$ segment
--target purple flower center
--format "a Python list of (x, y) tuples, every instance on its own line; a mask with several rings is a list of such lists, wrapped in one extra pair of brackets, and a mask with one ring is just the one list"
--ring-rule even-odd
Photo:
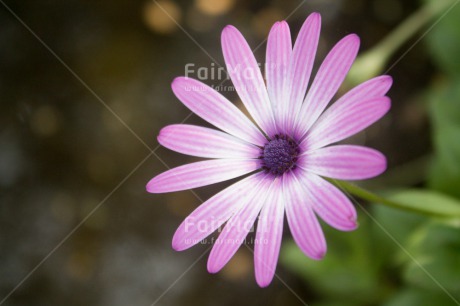
[(283, 135), (277, 135), (265, 145), (262, 150), (260, 158), (262, 159), (263, 165), (263, 169), (272, 175), (279, 176), (292, 169), (295, 168), (297, 159), (300, 151), (297, 143), (291, 138), (287, 136)]

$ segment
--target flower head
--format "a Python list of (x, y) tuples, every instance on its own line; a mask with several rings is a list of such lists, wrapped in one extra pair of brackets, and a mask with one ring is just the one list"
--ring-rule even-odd
[(254, 250), (256, 280), (261, 287), (267, 286), (274, 276), (280, 247), (285, 213), (294, 240), (305, 254), (314, 259), (320, 259), (326, 254), (326, 242), (317, 215), (334, 228), (344, 231), (354, 230), (357, 226), (356, 210), (348, 198), (338, 189), (322, 177), (346, 180), (359, 180), (377, 176), (386, 169), (386, 159), (380, 152), (366, 147), (336, 143), (364, 129), (382, 117), (390, 109), (390, 99), (385, 96), (393, 81), (389, 76), (376, 77), (352, 89), (328, 108), (326, 108), (338, 90), (357, 55), (359, 44), (358, 36), (351, 34), (339, 41), (325, 58), (310, 86), (308, 87), (318, 44), (321, 20), (319, 14), (313, 13), (305, 21), (293, 47), (288, 25), (285, 21), (277, 22), (270, 31), (267, 44), (265, 82), (251, 50), (241, 33), (232, 26), (227, 26), (222, 32), (222, 48), (228, 72), (238, 94), (257, 126), (252, 123), (236, 106), (212, 88), (194, 79), (179, 77), (172, 82), (173, 92), (191, 111), (221, 130), (182, 124), (167, 126), (161, 130), (158, 139), (163, 146), (180, 153), (212, 159), (181, 166), (162, 173), (147, 183), (147, 191), (154, 193), (171, 192), (199, 187), (251, 174), (207, 200), (186, 218), (174, 235), (172, 245), (177, 250), (187, 249), (205, 238), (226, 223), (214, 245), (208, 259), (208, 272), (217, 273), (234, 255), (258, 217)]

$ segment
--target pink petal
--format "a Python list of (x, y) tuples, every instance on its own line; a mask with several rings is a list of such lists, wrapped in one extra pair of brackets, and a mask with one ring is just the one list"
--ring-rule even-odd
[(356, 180), (372, 178), (379, 175), (385, 171), (386, 167), (386, 159), (384, 155), (373, 149), (361, 146), (347, 145), (336, 145), (334, 146), (322, 148), (308, 152), (299, 158), (298, 165), (307, 171), (312, 172), (321, 176), (344, 180)]
[[(368, 100), (375, 97), (381, 97), (385, 95), (391, 87), (392, 83), (392, 77), (384, 75), (369, 80), (355, 87), (349, 91), (339, 99), (328, 109), (322, 114), (316, 123), (312, 128), (311, 134), (316, 128), (315, 126), (320, 124), (321, 121), (327, 120), (331, 113), (337, 113), (344, 112), (348, 109), (353, 105), (357, 105), (361, 102)], [(310, 151), (311, 150), (325, 145), (320, 142), (316, 143), (310, 143), (309, 146)], [(333, 117), (327, 122), (331, 124), (337, 119)]]
[(392, 85), (392, 77), (387, 75), (383, 75), (371, 79), (366, 81), (350, 90), (333, 104), (331, 108), (335, 105), (352, 103), (351, 101), (359, 101), (368, 100), (374, 97), (380, 97), (384, 96), (388, 92)]
[(346, 76), (358, 52), (360, 41), (358, 36), (354, 34), (350, 34), (337, 43), (324, 60), (308, 92), (296, 121), (295, 138), (301, 139), (318, 118), (336, 93)]
[(268, 196), (266, 202), (261, 211), (257, 227), (256, 240), (254, 244), (254, 249), (255, 271), (256, 280), (260, 287), (267, 287), (271, 282), (275, 273), (277, 263), (280, 249), (283, 230), (284, 206), (282, 192), (282, 184), (280, 179), (275, 179), (271, 188), (271, 192)]
[(173, 248), (177, 251), (181, 251), (191, 247), (201, 241), (212, 233), (231, 217), (237, 211), (243, 206), (247, 204), (254, 189), (266, 174), (259, 172), (234, 184), (213, 196), (202, 204), (189, 215), (182, 223), (176, 231), (172, 241)]
[(382, 117), (390, 108), (391, 100), (387, 97), (375, 97), (368, 100), (344, 100), (341, 104), (337, 103), (330, 107), (321, 117), (301, 144), (304, 150), (313, 150), (344, 139), (353, 135), (368, 127)]
[[(296, 243), (305, 254), (313, 259), (319, 260), (323, 258), (327, 249), (325, 238), (319, 223), (313, 211), (313, 202), (310, 194), (306, 192), (294, 173), (293, 172), (284, 176), (283, 185), (283, 190), (285, 198), (286, 215), (291, 232)], [(304, 171), (295, 171), (299, 173)]]
[(149, 181), (146, 187), (148, 192), (155, 193), (161, 193), (185, 190), (221, 182), (247, 174), (260, 168), (260, 164), (259, 160), (227, 160), (207, 160), (184, 165), (169, 170), (158, 175)]
[(288, 105), (288, 76), (287, 76), (291, 58), (292, 49), (292, 45), (289, 27), (285, 20), (274, 24), (268, 36), (266, 56), (266, 71), (267, 88), (275, 120), (278, 127), (278, 132), (283, 131), (289, 110)]
[(219, 93), (207, 85), (194, 79), (183, 77), (177, 77), (172, 84), (172, 90), (180, 101), (197, 115), (217, 127), (226, 132), (246, 141), (257, 145), (262, 146), (266, 143), (265, 137), (237, 107)]
[(329, 225), (339, 230), (346, 231), (350, 231), (357, 228), (357, 216), (355, 208), (347, 197), (338, 189), (330, 183), (316, 175), (303, 171), (298, 171), (301, 182), (312, 202), (313, 207), (317, 214)]
[(248, 44), (240, 32), (234, 26), (226, 26), (223, 31), (221, 39), (224, 58), (227, 66), (227, 70), (239, 96), (249, 112), (256, 122), (269, 137), (273, 136), (276, 132), (276, 128), (267, 91), (260, 69)]
[(260, 148), (245, 142), (228, 134), (212, 129), (192, 125), (180, 124), (165, 126), (160, 132), (158, 139), (159, 143), (168, 148), (177, 152), (189, 155), (208, 158), (242, 158), (246, 159), (257, 158), (260, 154), (261, 150)]
[(306, 93), (317, 50), (321, 27), (321, 16), (317, 13), (312, 13), (305, 21), (296, 39), (292, 55), (292, 58), (288, 75), (291, 90), (290, 97), (287, 101), (285, 101), (287, 107), (285, 115), (286, 117), (286, 131), (291, 131), (293, 124), (300, 109)]
[(266, 200), (268, 193), (270, 190), (273, 180), (270, 176), (267, 176), (261, 180), (259, 185), (254, 185), (253, 198), (230, 218), (223, 230), (216, 241), (209, 256), (207, 268), (210, 273), (216, 273), (222, 269), (236, 252), (244, 240), (254, 224), (255, 220)]

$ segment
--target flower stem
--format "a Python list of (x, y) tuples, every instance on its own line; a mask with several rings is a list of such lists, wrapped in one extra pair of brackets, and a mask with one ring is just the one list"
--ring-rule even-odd
[[(427, 3), (410, 16), (373, 48), (359, 56), (349, 73), (347, 81), (351, 87), (377, 75), (382, 72), (388, 61), (395, 52), (414, 35), (429, 23), (435, 17), (442, 13), (447, 14), (454, 6), (458, 4), (459, 0), (432, 0)], [(421, 39), (435, 26), (436, 22), (418, 39)], [(391, 69), (397, 62), (387, 70)], [(410, 48), (406, 53), (410, 51)]]
[(403, 207), (404, 209), (408, 208), (403, 205), (396, 203), (376, 194), (371, 192), (356, 185), (343, 181), (331, 180), (332, 183), (341, 189), (350, 194), (356, 196), (369, 202), (378, 203), (386, 205), (391, 207), (398, 208)]
[[(398, 192), (392, 194), (388, 194), (388, 197), (384, 197), (371, 192), (353, 184), (343, 181), (334, 180), (330, 179), (329, 181), (338, 187), (350, 196), (356, 196), (369, 202), (383, 205), (394, 208), (428, 216), (446, 219), (460, 219), (460, 204), (458, 201), (439, 194), (434, 199), (431, 191), (421, 190), (424, 194), (422, 196), (414, 197), (414, 192), (400, 192), (398, 197)], [(406, 196), (401, 197), (402, 193), (406, 193)], [(413, 194), (409, 199), (407, 194)], [(416, 192), (420, 195), (420, 190)]]

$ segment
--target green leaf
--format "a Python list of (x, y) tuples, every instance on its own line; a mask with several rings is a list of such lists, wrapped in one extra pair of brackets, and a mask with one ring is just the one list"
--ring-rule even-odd
[(425, 189), (406, 189), (408, 190), (397, 191), (389, 193), (386, 198), (390, 201), (404, 205), (408, 210), (417, 210), (424, 213), (435, 216), (451, 218), (460, 218), (460, 201), (454, 198), (450, 197), (438, 192)]

